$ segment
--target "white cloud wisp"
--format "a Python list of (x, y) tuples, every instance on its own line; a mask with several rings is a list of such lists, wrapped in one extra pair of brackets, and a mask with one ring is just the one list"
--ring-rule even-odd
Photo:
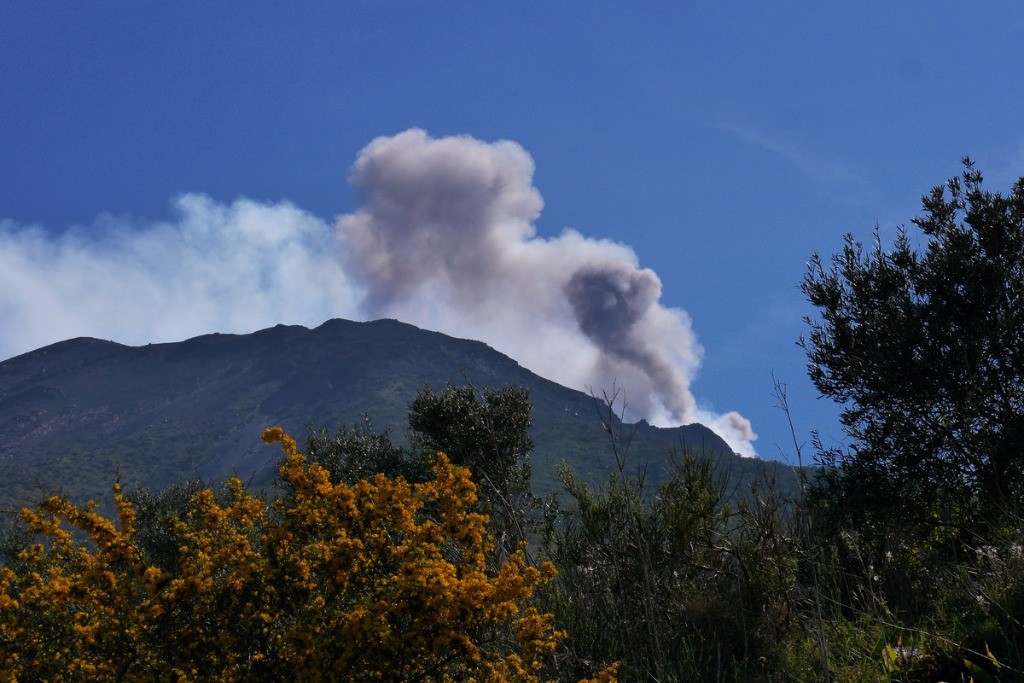
[(330, 317), (355, 315), (361, 293), (337, 266), (331, 229), (323, 221), (287, 203), (272, 205), (241, 199), (226, 206), (199, 194), (187, 194), (174, 201), (175, 221), (139, 225), (137, 221), (101, 216), (89, 228), (78, 227), (54, 236), (37, 227), (24, 227), (0, 220), (0, 314), (5, 323), (0, 329), (0, 359), (71, 337), (94, 336), (131, 344), (179, 340), (212, 331), (246, 333), (279, 323), (317, 324)]

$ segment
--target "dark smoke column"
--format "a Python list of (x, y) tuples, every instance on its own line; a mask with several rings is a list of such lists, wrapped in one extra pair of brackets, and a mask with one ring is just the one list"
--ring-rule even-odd
[(608, 357), (634, 366), (648, 378), (655, 391), (662, 398), (672, 420), (681, 421), (695, 409), (695, 404), (678, 370), (650, 346), (643, 329), (643, 323), (649, 311), (656, 305), (661, 293), (661, 282), (652, 270), (610, 265), (603, 268), (588, 267), (573, 274), (565, 288), (565, 293), (570, 303), (579, 327), (598, 347)]

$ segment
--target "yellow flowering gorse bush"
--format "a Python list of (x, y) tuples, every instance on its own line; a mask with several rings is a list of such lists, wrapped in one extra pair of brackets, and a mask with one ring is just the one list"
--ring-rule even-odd
[(94, 503), (81, 508), (55, 497), (21, 516), (37, 540), (0, 571), (0, 680), (213, 680), (425, 680), (536, 681), (562, 635), (552, 627), (553, 616), (523, 606), (535, 587), (556, 575), (552, 565), (528, 566), (520, 551), (494, 571), (488, 571), (487, 517), (473, 511), (477, 491), (466, 469), (452, 465), (443, 453), (435, 456), (432, 479), (418, 485), (382, 475), (352, 484), (331, 483), (328, 471), (306, 459), (283, 429), (266, 430), (263, 440), (281, 444), (285, 453), (278, 473), (291, 492), (271, 504), (232, 478), (221, 493), (201, 489), (171, 527), (178, 552), (171, 566), (149, 561), (139, 540), (135, 507), (115, 485), (116, 523), (99, 514)]

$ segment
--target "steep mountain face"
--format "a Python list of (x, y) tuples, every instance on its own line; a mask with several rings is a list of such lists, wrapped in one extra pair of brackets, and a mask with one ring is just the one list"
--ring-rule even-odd
[[(231, 473), (262, 483), (270, 480), (279, 450), (264, 446), (258, 437), (266, 426), (281, 425), (302, 441), (307, 424), (331, 428), (369, 416), (376, 428), (389, 427), (399, 439), (405, 435), (407, 405), (425, 384), (439, 390), (448, 382), (463, 384), (469, 378), (477, 387), (519, 385), (530, 389), (533, 406), (536, 486), (540, 492), (556, 489), (555, 468), (563, 460), (587, 480), (602, 481), (614, 465), (609, 442), (599, 423), (597, 403), (589, 396), (543, 379), (480, 342), (456, 339), (389, 319), (363, 323), (333, 319), (314, 329), (283, 325), (246, 335), (211, 334), (181, 342), (134, 347), (88, 338), (67, 340), (0, 363), (0, 429), (5, 436), (0, 446), (0, 505), (24, 504), (58, 490), (77, 498), (106, 498), (116, 476), (127, 486), (162, 486), (198, 475), (210, 479)], [(630, 468), (649, 465), (653, 479), (661, 472), (672, 447), (689, 447), (720, 455), (732, 467), (748, 470), (756, 464), (734, 457), (722, 440), (700, 424), (663, 430), (642, 423), (631, 429)]]

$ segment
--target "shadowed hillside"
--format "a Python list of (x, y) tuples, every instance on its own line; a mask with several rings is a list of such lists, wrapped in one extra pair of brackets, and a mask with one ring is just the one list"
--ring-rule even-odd
[[(260, 443), (258, 436), (266, 426), (279, 425), (301, 435), (306, 424), (329, 427), (358, 422), (367, 414), (376, 428), (389, 428), (403, 441), (407, 407), (419, 388), (471, 381), (479, 387), (515, 384), (530, 389), (533, 407), (534, 485), (540, 493), (556, 490), (555, 468), (564, 459), (583, 479), (601, 482), (614, 467), (609, 440), (600, 423), (597, 403), (590, 396), (543, 379), (482, 343), (457, 339), (392, 320), (361, 323), (333, 319), (314, 329), (281, 325), (246, 335), (211, 334), (181, 342), (134, 347), (88, 338), (70, 339), (0, 363), (0, 428), (7, 437), (0, 447), (0, 475), (5, 483), (1, 497), (4, 504), (23, 503), (58, 489), (76, 497), (105, 497), (115, 474), (127, 485), (162, 486), (197, 474), (209, 479), (231, 472), (259, 483), (269, 480), (277, 454)], [(722, 440), (700, 424), (662, 430), (642, 422), (623, 431), (633, 435), (628, 463), (631, 472), (648, 465), (650, 478), (657, 481), (672, 448), (681, 446), (718, 454), (734, 476), (753, 476), (764, 464), (735, 457)]]

